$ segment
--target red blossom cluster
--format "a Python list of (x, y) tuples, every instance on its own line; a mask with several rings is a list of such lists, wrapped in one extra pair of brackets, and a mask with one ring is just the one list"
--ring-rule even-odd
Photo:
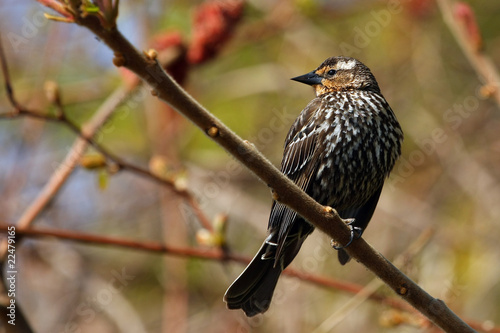
[[(212, 0), (199, 5), (195, 11), (192, 26), (192, 37), (189, 42), (179, 31), (171, 30), (160, 33), (153, 37), (149, 44), (157, 53), (158, 60), (178, 84), (183, 85), (192, 66), (201, 64), (216, 57), (224, 45), (231, 37), (236, 25), (242, 17), (244, 0)], [(183, 117), (166, 105), (162, 105), (165, 109), (163, 116), (169, 121), (164, 121), (170, 126), (167, 132), (173, 138), (182, 132)], [(137, 76), (124, 67), (120, 67), (124, 81), (129, 85), (136, 85), (139, 81)]]
[(224, 44), (230, 37), (235, 26), (241, 17), (243, 10), (243, 1), (236, 0), (230, 1), (216, 1), (208, 2), (199, 6), (194, 16), (193, 29), (193, 34), (188, 53), (188, 58), (190, 63), (195, 64), (201, 63), (214, 57), (219, 51)]
[(473, 11), (469, 4), (462, 2), (457, 2), (454, 7), (454, 15), (456, 20), (461, 23), (462, 27), (464, 30), (470, 44), (475, 51), (480, 51), (483, 46), (482, 36)]
[[(165, 70), (181, 85), (184, 83), (188, 73), (189, 65), (187, 57), (187, 48), (180, 32), (176, 31), (171, 31), (162, 33), (154, 37), (150, 44), (153, 49), (157, 50), (160, 54), (160, 63), (166, 63)], [(162, 54), (169, 58), (166, 62)]]
[(433, 0), (409, 0), (404, 2), (404, 3), (409, 14), (416, 18), (420, 19), (424, 19), (429, 17), (433, 12), (435, 7), (435, 1)]
[(170, 59), (169, 64), (165, 69), (169, 72), (178, 83), (182, 84), (185, 80), (190, 66), (203, 63), (214, 58), (225, 44), (229, 40), (236, 25), (242, 16), (243, 12), (244, 1), (240, 0), (217, 0), (213, 1), (208, 1), (198, 6), (195, 11), (192, 27), (192, 37), (190, 42), (186, 42), (182, 35), (177, 31), (169, 31), (156, 35), (151, 42), (151, 46), (160, 53), (165, 52), (172, 51), (175, 56), (174, 60)]

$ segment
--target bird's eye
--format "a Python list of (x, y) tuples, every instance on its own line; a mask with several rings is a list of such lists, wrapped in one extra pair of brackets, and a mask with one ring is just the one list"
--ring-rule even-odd
[(330, 69), (327, 73), (327, 74), (332, 76), (336, 74), (336, 70), (332, 69)]

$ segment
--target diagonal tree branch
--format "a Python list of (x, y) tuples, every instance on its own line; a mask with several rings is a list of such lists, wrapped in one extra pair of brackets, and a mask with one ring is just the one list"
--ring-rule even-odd
[[(37, 197), (23, 213), (15, 225), (21, 228), (27, 228), (48, 203), (55, 195), (66, 181), (78, 164), (85, 151), (88, 146), (88, 142), (80, 136), (76, 139), (65, 158), (60, 164)], [(127, 95), (128, 89), (124, 87), (118, 87), (101, 106), (94, 115), (84, 126), (84, 132), (87, 137), (93, 137), (101, 127), (109, 118), (113, 112), (124, 99)]]

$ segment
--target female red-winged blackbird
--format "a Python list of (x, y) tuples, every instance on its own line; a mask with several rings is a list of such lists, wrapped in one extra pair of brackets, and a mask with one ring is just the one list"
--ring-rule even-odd
[[(316, 70), (292, 79), (314, 87), (317, 97), (310, 102), (293, 124), (286, 139), (281, 171), (319, 203), (335, 208), (343, 219), (352, 219), (351, 227), (361, 232), (365, 229), (373, 214), (385, 180), (400, 155), (403, 133), (391, 108), (380, 92), (376, 79), (367, 67), (356, 59), (345, 57), (333, 57), (324, 61)], [(226, 292), (224, 299), (229, 309), (242, 308), (248, 317), (268, 310), (276, 284), (281, 273), (291, 262), (297, 254), (305, 238), (314, 230), (313, 226), (289, 208), (278, 202), (273, 202), (268, 228), (269, 235), (252, 261)], [(350, 260), (349, 256), (343, 249), (339, 249), (338, 257), (342, 266)]]

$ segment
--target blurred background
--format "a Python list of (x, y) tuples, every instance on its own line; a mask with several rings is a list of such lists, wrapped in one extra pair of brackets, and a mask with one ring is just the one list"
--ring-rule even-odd
[[(433, 296), (443, 299), (461, 318), (500, 328), (500, 109), (488, 90), (443, 20), (443, 12), (434, 0), (350, 1), (275, 0), (228, 1), (227, 25), (212, 54), (200, 55), (195, 49), (195, 40), (217, 33), (217, 15), (201, 1), (125, 1), (121, 1), (118, 28), (140, 51), (153, 47), (179, 61), (170, 62), (170, 70), (194, 97), (242, 137), (250, 141), (278, 167), (285, 137), (295, 117), (314, 96), (312, 89), (288, 79), (315, 69), (325, 58), (341, 54), (358, 58), (371, 69), (405, 131), (403, 155), (387, 182), (371, 224), (363, 237), (390, 260), (397, 259), (423, 234), (431, 235), (417, 251), (400, 259), (399, 267)], [(85, 245), (53, 238), (26, 239), (16, 247), (18, 277), (16, 300), (35, 332), (376, 332), (420, 332), (433, 331), (417, 315), (404, 313), (378, 301), (366, 300), (349, 313), (340, 310), (354, 295), (341, 289), (322, 286), (283, 275), (268, 313), (249, 319), (240, 311), (228, 311), (221, 299), (227, 287), (244, 268), (241, 263), (170, 256), (111, 246)], [(148, 89), (138, 86), (96, 134), (96, 141), (127, 162), (162, 174), (191, 190), (204, 216), (210, 221), (226, 220), (226, 240), (230, 252), (252, 257), (265, 237), (271, 202), (270, 190), (205, 136), (200, 130), (151, 96)], [(55, 115), (55, 108), (46, 95), (48, 81), (57, 83), (66, 116), (80, 125), (88, 121), (115, 90), (136, 85), (133, 75), (112, 65), (113, 53), (86, 29), (70, 24), (44, 20), (42, 13), (50, 11), (34, 1), (1, 0), (0, 23), (1, 37), (16, 98), (24, 107)], [(52, 200), (30, 222), (31, 227), (57, 229), (210, 250), (210, 234), (203, 229), (191, 205), (168, 187), (126, 170), (114, 172), (112, 167), (94, 167), (78, 165)], [(77, 136), (63, 124), (25, 117), (0, 120), (0, 223), (17, 224), (65, 158)], [(317, 231), (308, 240), (292, 265), (296, 270), (364, 286), (375, 277), (356, 261), (341, 268), (326, 236)], [(482, 40), (472, 32), (471, 42), (495, 63), (500, 65), (500, 2), (493, 0), (463, 2), (462, 13), (453, 13), (456, 19), (475, 13)], [(0, 113), (13, 111), (3, 88), (0, 94)], [(83, 160), (99, 156), (95, 150), (88, 149)], [(381, 286), (380, 295), (394, 296), (391, 290)], [(215, 18), (206, 25), (200, 24), (204, 16)]]

